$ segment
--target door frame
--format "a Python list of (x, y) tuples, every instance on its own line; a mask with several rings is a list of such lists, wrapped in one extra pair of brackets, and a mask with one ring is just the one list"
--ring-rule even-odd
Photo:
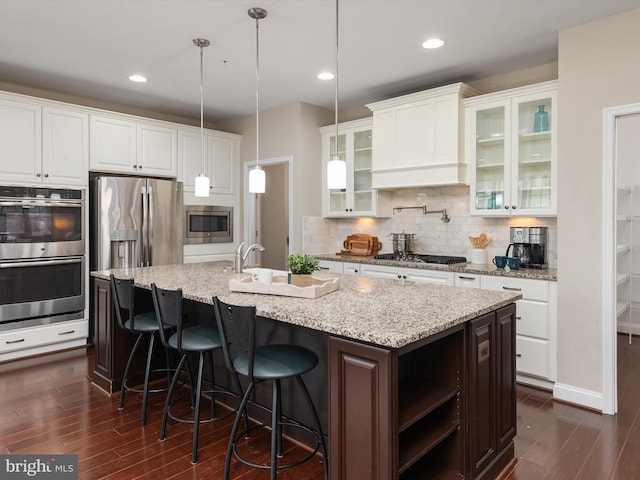
[[(257, 243), (257, 235), (256, 235), (260, 212), (256, 207), (257, 194), (253, 194), (248, 192), (249, 178), (249, 171), (258, 163), (255, 161), (244, 162), (243, 173), (243, 185), (245, 185), (243, 199), (244, 208), (243, 209), (244, 216), (243, 227), (243, 241), (249, 245), (253, 243)], [(289, 199), (288, 212), (289, 220), (288, 235), (290, 244), (293, 235), (291, 218), (293, 210), (292, 192), (293, 180), (293, 156), (289, 155), (288, 156), (267, 158), (258, 160), (261, 165), (288, 164), (288, 181)], [(254, 256), (260, 253), (254, 251)]]
[(616, 192), (617, 187), (616, 170), (616, 127), (618, 117), (640, 114), (640, 103), (611, 107), (603, 109), (603, 224), (602, 285), (602, 366), (603, 400), (602, 408), (603, 414), (617, 414), (617, 338), (616, 287)]

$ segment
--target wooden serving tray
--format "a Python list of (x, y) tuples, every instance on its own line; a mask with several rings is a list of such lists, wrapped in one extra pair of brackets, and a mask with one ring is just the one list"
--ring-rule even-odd
[(312, 277), (312, 285), (307, 287), (300, 287), (287, 283), (288, 279), (287, 276), (273, 276), (272, 284), (266, 284), (258, 282), (254, 282), (251, 275), (240, 279), (229, 279), (229, 290), (239, 292), (254, 293), (295, 297), (306, 298), (317, 298), (332, 292), (338, 290), (340, 282), (338, 278), (320, 279)]

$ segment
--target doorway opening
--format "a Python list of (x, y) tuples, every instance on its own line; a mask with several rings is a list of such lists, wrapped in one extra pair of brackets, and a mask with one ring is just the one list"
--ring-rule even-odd
[[(246, 244), (258, 243), (266, 248), (263, 252), (254, 251), (251, 263), (259, 264), (264, 267), (281, 270), (287, 270), (287, 259), (289, 252), (289, 241), (292, 235), (290, 218), (291, 214), (292, 156), (260, 160), (261, 167), (265, 170), (266, 186), (264, 194), (245, 193), (244, 223), (245, 240)], [(245, 163), (245, 186), (248, 182), (248, 172), (256, 163)]]
[(636, 299), (635, 289), (640, 292), (640, 218), (640, 202), (640, 168), (637, 157), (640, 146), (639, 136), (640, 126), (640, 104), (633, 104), (604, 109), (603, 160), (603, 302), (602, 322), (603, 414), (617, 414), (618, 397), (617, 354), (618, 333), (627, 333), (631, 342), (631, 333), (640, 333), (640, 297)]

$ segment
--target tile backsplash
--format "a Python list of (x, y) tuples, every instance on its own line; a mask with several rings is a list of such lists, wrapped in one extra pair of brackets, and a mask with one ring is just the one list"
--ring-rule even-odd
[(419, 253), (454, 255), (465, 256), (469, 261), (473, 249), (468, 238), (484, 233), (493, 240), (486, 248), (489, 260), (496, 255), (504, 255), (509, 242), (509, 226), (548, 226), (547, 253), (547, 264), (553, 268), (557, 267), (557, 217), (542, 218), (524, 217), (502, 218), (469, 216), (469, 187), (461, 186), (447, 186), (396, 190), (392, 195), (392, 206), (420, 206), (426, 204), (429, 210), (438, 210), (445, 208), (451, 219), (449, 223), (444, 223), (439, 213), (424, 215), (420, 209), (405, 210), (395, 214), (390, 218), (365, 218), (331, 219), (319, 217), (303, 217), (303, 250), (305, 254), (339, 252), (346, 237), (353, 233), (367, 233), (378, 237), (383, 246), (381, 252), (386, 253), (393, 251), (390, 233), (416, 233), (415, 251)]

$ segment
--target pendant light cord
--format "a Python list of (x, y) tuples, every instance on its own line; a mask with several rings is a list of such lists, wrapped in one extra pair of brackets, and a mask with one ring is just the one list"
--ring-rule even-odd
[(259, 18), (256, 18), (256, 167), (260, 166), (259, 165), (259, 109), (260, 87), (260, 79), (259, 56)]
[(202, 172), (205, 173), (205, 146), (203, 128), (203, 45), (200, 45), (200, 123), (201, 145), (201, 162)]
[(335, 84), (335, 115), (336, 137), (336, 148), (335, 152), (336, 158), (339, 158), (338, 137), (338, 85), (339, 49), (339, 15), (338, 0), (336, 0), (336, 61)]

